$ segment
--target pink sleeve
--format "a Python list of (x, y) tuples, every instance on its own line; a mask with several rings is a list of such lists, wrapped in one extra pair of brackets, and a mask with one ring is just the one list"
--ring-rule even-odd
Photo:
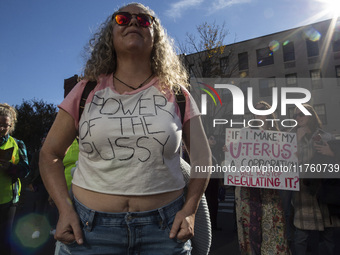
[(191, 95), (189, 91), (185, 88), (181, 86), (183, 92), (186, 99), (186, 103), (184, 119), (183, 124), (190, 119), (196, 116), (200, 116), (201, 114), (196, 103), (194, 99)]
[(78, 130), (79, 122), (79, 107), (82, 93), (87, 82), (83, 80), (78, 83), (75, 86), (61, 103), (61, 104), (57, 106), (61, 109), (62, 109), (68, 113), (74, 118), (75, 124), (76, 129)]

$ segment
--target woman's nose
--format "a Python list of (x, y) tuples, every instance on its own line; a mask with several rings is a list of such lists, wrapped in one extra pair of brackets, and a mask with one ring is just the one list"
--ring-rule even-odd
[(137, 21), (137, 16), (136, 15), (132, 15), (132, 16), (131, 20), (129, 24), (130, 26), (134, 25), (139, 26), (138, 19)]

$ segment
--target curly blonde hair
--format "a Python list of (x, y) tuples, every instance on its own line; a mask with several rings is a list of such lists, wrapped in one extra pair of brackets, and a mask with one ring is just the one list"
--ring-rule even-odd
[(11, 125), (9, 130), (9, 134), (11, 134), (13, 133), (15, 129), (15, 125), (17, 121), (17, 112), (15, 108), (11, 106), (6, 103), (0, 103), (0, 116), (10, 117)]
[[(173, 41), (166, 33), (165, 29), (161, 25), (159, 19), (155, 18), (152, 26), (154, 31), (154, 43), (151, 55), (151, 65), (152, 71), (159, 79), (163, 92), (168, 88), (174, 89), (175, 91), (179, 91), (179, 84), (189, 88), (188, 78), (188, 74), (181, 61), (175, 51)], [(94, 34), (93, 38), (89, 41), (88, 48), (90, 52), (90, 56), (84, 69), (84, 79), (93, 81), (98, 79), (98, 75), (114, 73), (116, 70), (116, 55), (113, 43), (113, 27), (115, 24), (112, 20), (112, 15), (106, 19), (106, 20), (100, 27), (98, 32)], [(142, 9), (149, 15), (155, 16), (154, 11), (140, 3), (130, 3), (118, 9), (119, 12), (126, 7), (132, 5), (134, 5)]]

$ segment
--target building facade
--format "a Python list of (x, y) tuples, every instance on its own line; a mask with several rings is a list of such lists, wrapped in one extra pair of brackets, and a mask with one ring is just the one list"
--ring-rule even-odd
[[(340, 20), (328, 20), (316, 23), (232, 44), (225, 46), (224, 52), (216, 58), (202, 58), (202, 52), (185, 56), (185, 62), (190, 71), (191, 78), (194, 80), (198, 78), (211, 78), (223, 81), (227, 80), (241, 89), (246, 97), (249, 86), (253, 88), (253, 103), (262, 100), (272, 104), (272, 88), (277, 87), (279, 92), (281, 87), (298, 87), (307, 89), (311, 94), (311, 98), (308, 103), (314, 107), (322, 122), (325, 130), (339, 136), (340, 132)], [(295, 106), (291, 105), (286, 108), (288, 118), (292, 117)], [(243, 117), (251, 118), (251, 114), (248, 110)], [(227, 95), (223, 96), (226, 100), (231, 99)], [(280, 119), (285, 117), (278, 114)], [(281, 111), (279, 106), (277, 112)], [(222, 91), (222, 96), (226, 93)]]

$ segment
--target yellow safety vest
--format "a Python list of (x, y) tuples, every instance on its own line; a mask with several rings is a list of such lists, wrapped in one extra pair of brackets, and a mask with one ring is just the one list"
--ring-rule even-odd
[(65, 171), (64, 171), (68, 189), (70, 189), (71, 188), (72, 178), (71, 172), (72, 168), (76, 166), (76, 161), (78, 161), (79, 147), (79, 145), (77, 139), (75, 139), (70, 147), (67, 152), (63, 160), (64, 168), (65, 166)]
[[(0, 204), (4, 204), (12, 201), (13, 199), (13, 185), (12, 178), (7, 175), (6, 173), (0, 172)], [(10, 136), (9, 135), (8, 141), (1, 146), (0, 145), (0, 149), (5, 150), (10, 148), (14, 148), (10, 162), (16, 165), (18, 164), (20, 159), (19, 154), (19, 148), (15, 140), (15, 139)], [(20, 182), (18, 178), (19, 184)]]

